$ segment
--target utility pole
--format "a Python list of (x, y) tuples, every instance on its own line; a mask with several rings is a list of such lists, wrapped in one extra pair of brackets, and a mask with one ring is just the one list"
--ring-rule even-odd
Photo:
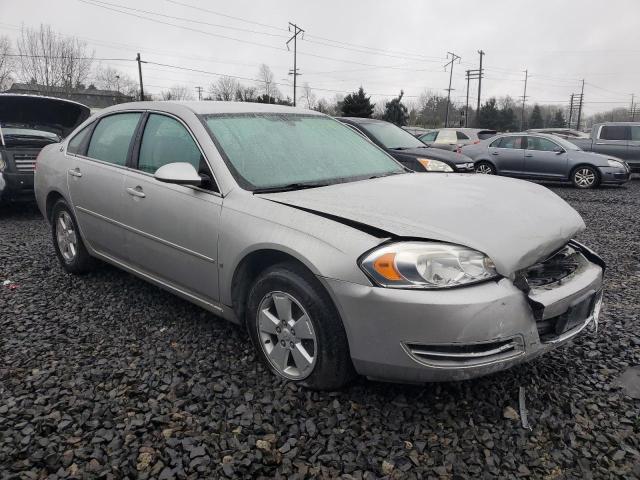
[(525, 70), (524, 90), (522, 98), (522, 108), (521, 117), (520, 130), (524, 132), (524, 128), (525, 122), (524, 124), (525, 114), (525, 107), (527, 95), (526, 94), (527, 88), (528, 74), (528, 70)]
[(198, 99), (199, 101), (202, 100), (202, 94), (203, 88), (200, 86), (196, 86), (195, 89), (197, 91), (198, 95)]
[[(473, 70), (467, 70), (466, 73), (467, 86), (466, 97), (465, 121), (465, 127), (469, 126), (468, 125), (469, 109), (469, 100), (470, 80), (480, 79), (480, 70), (477, 69)], [(476, 112), (476, 116), (477, 114), (479, 112)]]
[(456, 61), (460, 61), (461, 57), (451, 52), (447, 52), (447, 59), (451, 54), (451, 60), (444, 66), (445, 70), (450, 65), (450, 74), (449, 87), (447, 90), (448, 94), (447, 99), (447, 104), (445, 120), (445, 128), (448, 127), (448, 123), (450, 103), (450, 94), (451, 90), (453, 66)]
[(568, 122), (567, 128), (571, 128), (573, 115), (574, 98), (574, 94), (571, 94), (570, 99), (570, 106)]
[(577, 125), (576, 129), (580, 131), (581, 118), (583, 102), (584, 88), (585, 80), (584, 82), (584, 78), (582, 81), (582, 85), (581, 92), (579, 99), (579, 105), (577, 121)]
[(636, 108), (634, 104), (635, 94), (632, 93), (631, 96), (631, 107), (630, 109), (631, 121), (635, 121), (635, 113)]
[[(482, 50), (478, 50), (479, 56), (480, 54), (479, 73), (478, 89), (476, 118), (478, 118), (478, 114), (480, 110), (481, 96), (481, 81), (483, 74), (483, 57), (486, 53)], [(478, 123), (477, 120), (476, 123)]]
[(293, 75), (293, 106), (296, 106), (296, 96), (297, 76), (302, 75), (298, 72), (297, 63), (297, 35), (302, 34), (301, 39), (304, 39), (304, 30), (297, 26), (296, 24), (289, 22), (289, 29), (290, 33), (293, 26), (293, 34), (291, 38), (286, 42), (287, 49), (289, 50), (289, 44), (293, 39), (294, 45), (294, 65), (293, 70), (289, 70), (289, 75)]
[(144, 102), (144, 91), (142, 75), (141, 64), (147, 62), (143, 62), (141, 59), (140, 53), (137, 53), (137, 57), (136, 58), (138, 65), (139, 76), (140, 96), (140, 100)]

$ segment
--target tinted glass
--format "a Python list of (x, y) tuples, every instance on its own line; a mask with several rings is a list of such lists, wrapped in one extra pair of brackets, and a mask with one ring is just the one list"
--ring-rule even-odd
[(600, 139), (609, 140), (628, 140), (630, 137), (630, 128), (627, 126), (608, 126), (606, 125), (601, 128), (600, 135)]
[(438, 132), (430, 132), (426, 134), (425, 134), (418, 138), (424, 142), (433, 142), (437, 136), (438, 134)]
[[(402, 167), (384, 152), (367, 140), (344, 125), (328, 117), (312, 115), (270, 113), (266, 114), (232, 114), (203, 116), (208, 129), (226, 156), (232, 172), (241, 185), (249, 189), (283, 186), (295, 183), (334, 183), (370, 177), (374, 175), (400, 173), (404, 171)], [(420, 142), (406, 132), (396, 127), (400, 131)]]
[(467, 135), (462, 132), (458, 131), (456, 133), (458, 141), (459, 140), (468, 140), (469, 138)]
[(547, 151), (551, 152), (560, 147), (555, 143), (545, 138), (537, 137), (528, 137), (527, 148), (530, 150), (543, 151)]
[(631, 126), (631, 140), (636, 141), (640, 141), (640, 126)]
[(138, 169), (153, 175), (159, 167), (170, 163), (181, 162), (187, 162), (193, 165), (196, 170), (200, 172), (203, 160), (200, 150), (186, 128), (177, 120), (167, 116), (155, 114), (150, 114), (146, 124), (141, 144), (138, 162)]
[(79, 132), (69, 141), (67, 149), (69, 153), (84, 155), (86, 147), (86, 142), (91, 131), (92, 125), (88, 125)]
[(102, 119), (96, 127), (92, 136), (87, 153), (87, 156), (110, 163), (125, 166), (130, 145), (138, 123), (141, 113), (123, 113), (108, 116)]
[(378, 123), (369, 123), (361, 124), (360, 127), (366, 131), (383, 145), (386, 149), (409, 148), (417, 148), (426, 146), (421, 141), (409, 133), (393, 124), (385, 122)]
[(523, 148), (523, 137), (512, 136), (508, 136), (500, 139), (499, 148), (515, 149), (519, 149)]
[(477, 135), (480, 140), (482, 140), (490, 138), (493, 136), (495, 136), (497, 132), (495, 131), (481, 131), (483, 132), (478, 132)]

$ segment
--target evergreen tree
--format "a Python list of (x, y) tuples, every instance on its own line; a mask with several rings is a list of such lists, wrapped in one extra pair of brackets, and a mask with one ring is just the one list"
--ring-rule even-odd
[(551, 126), (557, 128), (562, 128), (566, 126), (566, 123), (562, 110), (557, 110), (554, 116), (552, 121)]
[(399, 126), (403, 126), (407, 124), (408, 114), (407, 107), (403, 104), (401, 102), (404, 93), (401, 89), (400, 95), (385, 104), (385, 111), (382, 119), (395, 124)]
[(518, 124), (516, 115), (512, 107), (505, 106), (499, 111), (500, 121), (499, 130), (502, 131), (511, 132), (519, 130), (519, 126)]
[(501, 126), (501, 118), (500, 112), (497, 107), (497, 103), (495, 98), (490, 98), (485, 104), (481, 106), (478, 115), (478, 123), (480, 128), (483, 128), (499, 130)]
[(347, 95), (341, 103), (341, 108), (343, 116), (352, 117), (370, 118), (374, 110), (374, 104), (371, 103), (370, 98), (366, 96), (362, 86), (361, 86), (357, 92)]
[(532, 111), (528, 124), (529, 128), (533, 129), (540, 128), (544, 128), (544, 122), (542, 116), (541, 110), (538, 104), (535, 104)]

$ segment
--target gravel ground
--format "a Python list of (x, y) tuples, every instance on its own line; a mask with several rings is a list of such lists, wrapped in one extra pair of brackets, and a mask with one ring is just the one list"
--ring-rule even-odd
[[(634, 180), (627, 187), (582, 191), (564, 187), (550, 187), (581, 212), (589, 228), (580, 238), (603, 256), (609, 265), (600, 334), (584, 335), (568, 347), (509, 371), (467, 382), (418, 386), (389, 385), (360, 379), (343, 391), (331, 393), (310, 392), (276, 380), (257, 361), (244, 331), (136, 278), (106, 265), (82, 279), (62, 273), (53, 252), (48, 227), (33, 206), (0, 208), (0, 280), (11, 279), (16, 287), (0, 285), (0, 478), (220, 478), (312, 478), (476, 478), (480, 477), (581, 478), (640, 477), (640, 401), (627, 397), (615, 381), (628, 367), (640, 365), (640, 181)], [(519, 387), (525, 387), (530, 431), (523, 429), (517, 417)]]

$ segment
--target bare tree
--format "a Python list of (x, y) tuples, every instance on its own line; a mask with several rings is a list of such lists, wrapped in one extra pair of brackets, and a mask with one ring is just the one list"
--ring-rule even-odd
[(136, 97), (138, 93), (138, 85), (136, 81), (126, 74), (110, 66), (99, 65), (95, 74), (97, 87), (106, 90), (117, 91), (128, 96)]
[(261, 64), (259, 67), (258, 76), (258, 88), (261, 93), (269, 97), (276, 98), (280, 98), (281, 95), (278, 89), (274, 80), (274, 75), (269, 66), (265, 64)]
[(308, 109), (315, 109), (317, 100), (316, 96), (313, 92), (308, 82), (305, 82), (303, 86), (302, 94), (300, 98), (305, 102)]
[(62, 87), (70, 89), (83, 83), (89, 75), (93, 61), (93, 52), (89, 52), (86, 43), (72, 37), (63, 37), (52, 30), (51, 26), (41, 24), (39, 29), (27, 28), (23, 26), (17, 40), (17, 48), (19, 55), (20, 76), (26, 81), (34, 82), (48, 88), (55, 87)]
[(11, 42), (8, 36), (0, 36), (0, 91), (4, 90), (9, 88), (13, 80), (14, 67), (15, 67), (14, 57), (11, 56), (13, 52)]
[(236, 99), (236, 94), (241, 87), (240, 83), (237, 79), (227, 76), (222, 76), (214, 83), (210, 85), (209, 91), (213, 99), (221, 101), (232, 101)]
[(236, 92), (236, 100), (244, 102), (252, 102), (256, 100), (257, 94), (257, 89), (252, 86), (248, 86), (240, 85), (239, 89)]
[(162, 92), (161, 96), (163, 100), (193, 100), (193, 96), (190, 89), (183, 85), (174, 85), (167, 90)]

